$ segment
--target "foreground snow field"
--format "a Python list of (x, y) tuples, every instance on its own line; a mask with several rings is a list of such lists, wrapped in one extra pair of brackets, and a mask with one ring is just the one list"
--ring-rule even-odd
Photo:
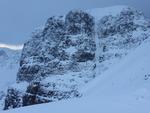
[(150, 72), (150, 68), (149, 70), (150, 64), (150, 52), (149, 54), (150, 46), (150, 42), (146, 41), (134, 51), (130, 53), (124, 58), (121, 61), (121, 62), (98, 77), (90, 83), (82, 90), (85, 95), (82, 98), (65, 101), (58, 102), (46, 104), (31, 106), (12, 110), (6, 111), (1, 111), (0, 113), (149, 113), (150, 109), (149, 107), (150, 103), (150, 83), (149, 85), (150, 80), (149, 76)]

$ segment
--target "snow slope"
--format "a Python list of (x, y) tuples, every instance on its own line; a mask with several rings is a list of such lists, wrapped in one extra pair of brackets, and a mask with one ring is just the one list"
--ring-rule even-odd
[(0, 43), (0, 78), (1, 76), (0, 81), (0, 110), (4, 108), (3, 107), (4, 102), (3, 104), (4, 99), (4, 95), (6, 94), (8, 86), (9, 86), (15, 83), (16, 81), (16, 76), (18, 69), (19, 65), (19, 61), (21, 53), (21, 50), (15, 50), (11, 48), (7, 47), (8, 48), (3, 47), (2, 48)]
[(112, 68), (108, 69), (107, 71), (87, 85), (82, 91), (83, 91), (85, 95), (83, 98), (68, 100), (70, 101), (63, 101), (59, 102), (40, 105), (26, 107), (12, 110), (8, 111), (1, 111), (0, 113), (16, 113), (20, 112), (25, 113), (75, 113), (127, 113), (149, 113), (150, 109), (149, 107), (150, 103), (150, 95), (149, 97), (150, 89), (150, 80), (149, 76), (150, 72), (149, 66), (150, 68), (150, 52), (149, 54), (150, 46), (150, 41), (146, 40), (143, 44), (131, 52), (116, 65)]
[(15, 83), (16, 79), (16, 74), (18, 70), (20, 56), (21, 54), (21, 50), (15, 50), (8, 48), (0, 48), (0, 77), (1, 75), (2, 79), (0, 79), (0, 91), (3, 90), (9, 86), (10, 84)]

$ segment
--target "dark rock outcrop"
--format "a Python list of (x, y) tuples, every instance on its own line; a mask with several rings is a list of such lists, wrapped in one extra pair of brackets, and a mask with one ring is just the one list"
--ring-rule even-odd
[(94, 17), (93, 17), (87, 13), (81, 10), (77, 11), (70, 11), (66, 16), (66, 17), (65, 21), (67, 26), (67, 30), (68, 34), (73, 35), (82, 34), (86, 34), (90, 36), (92, 36), (94, 33), (94, 27), (95, 23), (94, 21)]
[(4, 110), (15, 108), (21, 107), (22, 105), (22, 93), (15, 89), (11, 88), (9, 88), (7, 92), (6, 98), (5, 99), (5, 103)]
[(134, 8), (126, 8), (128, 9), (123, 9), (125, 10), (121, 11), (121, 13), (116, 16), (109, 15), (104, 17), (99, 21), (99, 25), (98, 29), (99, 33), (98, 33), (100, 38), (103, 38), (114, 35), (119, 33), (120, 34), (128, 34), (126, 33), (131, 32), (135, 30), (136, 30), (137, 27), (139, 27), (138, 23), (135, 23), (134, 20), (139, 18), (144, 15), (142, 13), (138, 11), (133, 9)]
[(14, 88), (9, 88), (7, 92), (6, 98), (5, 99), (5, 103), (4, 110), (15, 108), (26, 106), (32, 105), (45, 103), (57, 101), (64, 99), (72, 98), (75, 97), (79, 97), (81, 96), (77, 90), (64, 91), (56, 90), (52, 90), (48, 89), (49, 85), (50, 84), (42, 84), (39, 82), (33, 82), (27, 87), (26, 91), (22, 92), (21, 92), (18, 90)]
[[(46, 24), (44, 29), (39, 33), (35, 34), (31, 40), (24, 44), (24, 48), (22, 54), (20, 64), (20, 68), (17, 77), (18, 81), (29, 81), (41, 79), (41, 77), (42, 77), (54, 74), (65, 73), (68, 69), (69, 71), (69, 64), (70, 66), (72, 61), (83, 62), (90, 60), (94, 60), (94, 56), (96, 48), (95, 49), (96, 46), (94, 40), (94, 19), (92, 16), (85, 12), (81, 11), (72, 11), (67, 14), (65, 21), (61, 18), (63, 17), (53, 17), (49, 18)], [(64, 62), (64, 61), (69, 63), (64, 65), (62, 62)], [(73, 52), (70, 55), (69, 49)], [(84, 61), (84, 56), (87, 56)], [(74, 31), (73, 29), (79, 29)], [(72, 36), (75, 35), (75, 37)], [(75, 25), (76, 27), (73, 26)], [(76, 56), (78, 57), (73, 57)]]

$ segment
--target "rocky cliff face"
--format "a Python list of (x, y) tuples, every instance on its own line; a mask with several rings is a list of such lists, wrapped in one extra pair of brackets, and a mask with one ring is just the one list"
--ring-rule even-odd
[[(96, 48), (94, 40), (95, 40), (94, 33), (94, 18), (90, 15), (89, 14), (82, 11), (72, 11), (68, 13), (66, 17), (52, 17), (47, 20), (45, 27), (40, 33), (34, 35), (32, 39), (26, 43), (25, 43), (21, 59), (19, 72), (17, 77), (19, 82), (20, 81), (28, 81), (39, 80), (46, 76), (58, 74), (62, 74), (66, 73), (71, 70), (74, 71), (80, 71), (79, 67), (80, 63), (94, 60), (95, 56), (95, 52)], [(65, 18), (65, 20), (62, 19)]]
[[(84, 11), (78, 10), (70, 11), (66, 16), (54, 17), (50, 17), (47, 21), (43, 29), (35, 33), (29, 41), (24, 44), (24, 46), (20, 62), (20, 67), (17, 76), (17, 81), (19, 85), (24, 82), (28, 82), (24, 90), (20, 92), (17, 88), (13, 87), (8, 89), (8, 93), (5, 100), (5, 109), (13, 108), (30, 105), (49, 102), (65, 99), (73, 97), (80, 97), (81, 95), (79, 91), (80, 87), (84, 85), (94, 78), (99, 75), (105, 70), (110, 67), (121, 58), (127, 54), (132, 50), (142, 43), (142, 42), (150, 37), (150, 22), (144, 18), (143, 14), (131, 8), (125, 7), (121, 7), (118, 14), (106, 14), (98, 18), (94, 16), (94, 14), (89, 11)], [(104, 12), (101, 10), (97, 11), (97, 15)]]

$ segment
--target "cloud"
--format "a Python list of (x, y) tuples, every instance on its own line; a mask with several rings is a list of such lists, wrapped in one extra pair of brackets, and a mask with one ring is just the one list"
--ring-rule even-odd
[(14, 50), (21, 50), (23, 47), (23, 45), (13, 45), (0, 43), (0, 48), (8, 48)]

